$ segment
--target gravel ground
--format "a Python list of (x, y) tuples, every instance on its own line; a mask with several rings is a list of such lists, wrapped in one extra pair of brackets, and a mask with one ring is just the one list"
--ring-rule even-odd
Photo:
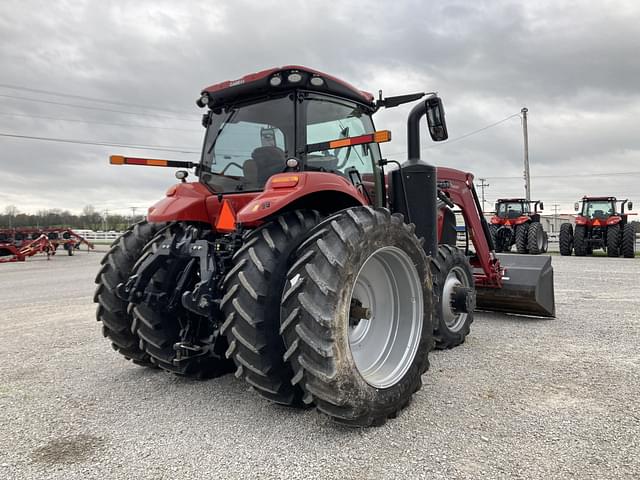
[(468, 342), (452, 351), (432, 353), (432, 369), (424, 376), (425, 385), (407, 410), (381, 428), (360, 430), (341, 428), (312, 410), (294, 411), (269, 404), (232, 376), (204, 382), (192, 381), (136, 366), (121, 359), (102, 338), (91, 301), (100, 254), (81, 253), (73, 257), (59, 256), (50, 261), (35, 257), (22, 264), (0, 264), (0, 479), (208, 478), (546, 478), (640, 478), (640, 384), (639, 260), (554, 257), (558, 319), (536, 320), (478, 313)]

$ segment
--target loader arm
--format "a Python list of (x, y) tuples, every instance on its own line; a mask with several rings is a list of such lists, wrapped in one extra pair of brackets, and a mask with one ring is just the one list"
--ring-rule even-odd
[(478, 308), (482, 310), (496, 311), (529, 316), (555, 317), (555, 303), (553, 277), (553, 270), (550, 256), (516, 255), (498, 255), (493, 251), (488, 228), (473, 182), (473, 174), (443, 167), (437, 167), (437, 181), (439, 191), (448, 197), (450, 201), (461, 209), (469, 237), (475, 247), (475, 255), (470, 258), (470, 262), (474, 269), (474, 276)]
[(450, 201), (461, 209), (469, 237), (474, 246), (476, 254), (470, 261), (475, 270), (474, 276), (476, 285), (495, 288), (502, 288), (502, 276), (503, 272), (498, 259), (492, 249), (489, 238), (488, 227), (484, 218), (473, 183), (473, 174), (445, 167), (437, 167), (437, 174), (438, 189), (450, 199)]

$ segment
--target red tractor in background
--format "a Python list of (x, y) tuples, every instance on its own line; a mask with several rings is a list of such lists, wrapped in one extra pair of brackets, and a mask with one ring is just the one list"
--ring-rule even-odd
[(542, 201), (528, 201), (522, 198), (513, 199), (498, 199), (495, 205), (495, 214), (491, 219), (489, 227), (491, 236), (496, 252), (509, 252), (515, 244), (517, 253), (522, 254), (537, 254), (546, 253), (548, 248), (548, 236), (540, 222), (540, 216), (538, 209), (542, 211), (544, 207)]
[[(337, 421), (354, 426), (379, 425), (405, 407), (422, 384), (421, 376), (429, 367), (428, 354), (432, 347), (450, 348), (463, 342), (469, 331), (476, 302), (480, 308), (542, 316), (554, 316), (553, 273), (549, 257), (501, 259), (491, 250), (488, 230), (470, 173), (432, 166), (420, 161), (420, 123), (425, 115), (431, 139), (439, 142), (448, 138), (442, 102), (435, 94), (420, 93), (379, 99), (332, 76), (305, 67), (289, 66), (267, 70), (205, 88), (196, 104), (208, 108), (202, 119), (206, 130), (200, 163), (111, 156), (111, 164), (194, 168), (199, 180), (187, 182), (187, 170), (175, 172), (180, 182), (170, 187), (164, 198), (149, 209), (147, 220), (135, 225), (116, 241), (105, 257), (96, 279), (97, 317), (117, 352), (141, 365), (156, 366), (178, 374), (197, 377), (216, 376), (232, 371), (269, 400), (288, 406), (313, 405)], [(389, 131), (375, 131), (372, 116), (378, 110), (418, 101), (408, 116), (408, 161), (403, 164), (382, 158), (379, 143), (391, 140)], [(466, 249), (457, 249), (454, 206), (461, 207), (467, 228)], [(398, 168), (384, 171), (390, 162)]]
[(625, 205), (629, 211), (634, 206), (628, 199), (618, 200), (614, 197), (592, 197), (584, 196), (580, 202), (574, 204), (575, 211), (580, 212), (575, 221), (575, 227), (570, 223), (565, 223), (561, 225), (559, 242), (561, 255), (570, 256), (573, 249), (576, 256), (583, 256), (591, 254), (594, 249), (603, 249), (609, 257), (618, 257), (633, 258), (635, 254), (636, 231), (634, 225), (628, 221), (628, 216), (633, 214), (625, 213)]

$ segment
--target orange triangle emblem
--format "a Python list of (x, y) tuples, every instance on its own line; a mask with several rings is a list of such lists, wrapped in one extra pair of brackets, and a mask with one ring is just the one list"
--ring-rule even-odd
[(227, 200), (223, 200), (223, 202), (216, 223), (216, 230), (226, 232), (231, 232), (235, 231), (236, 227), (236, 218), (235, 213), (231, 205)]
[(593, 225), (596, 226), (600, 226), (601, 224), (599, 220), (597, 218), (595, 221), (594, 219)]

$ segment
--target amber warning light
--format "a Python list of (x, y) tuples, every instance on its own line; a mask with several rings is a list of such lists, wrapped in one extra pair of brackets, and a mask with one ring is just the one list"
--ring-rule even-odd
[(193, 168), (196, 164), (190, 162), (169, 160), (157, 159), (150, 159), (133, 157), (129, 157), (118, 155), (112, 155), (110, 158), (110, 164), (115, 165), (132, 165), (151, 166), (175, 168)]
[(340, 139), (330, 141), (307, 145), (307, 153), (312, 152), (332, 149), (357, 145), (373, 143), (383, 143), (391, 141), (391, 132), (387, 130), (375, 131), (374, 133)]

